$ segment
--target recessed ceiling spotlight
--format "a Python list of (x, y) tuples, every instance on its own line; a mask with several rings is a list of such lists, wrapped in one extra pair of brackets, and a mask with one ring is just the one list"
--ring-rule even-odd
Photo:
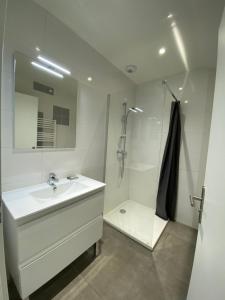
[(179, 87), (179, 90), (182, 91), (183, 89), (183, 87)]
[(137, 66), (135, 65), (129, 64), (131, 65), (127, 65), (125, 68), (125, 71), (130, 74), (131, 74), (137, 71)]
[(86, 79), (90, 82), (92, 82), (93, 78), (90, 76)]
[(187, 104), (188, 102), (188, 100), (185, 100), (184, 103)]
[(37, 50), (35, 51), (40, 52), (40, 48), (38, 46), (34, 48)]
[(173, 18), (173, 14), (170, 13), (167, 17), (169, 19)]
[(158, 52), (160, 56), (161, 55), (164, 55), (166, 53), (166, 49), (167, 48), (163, 47), (161, 48), (160, 48)]

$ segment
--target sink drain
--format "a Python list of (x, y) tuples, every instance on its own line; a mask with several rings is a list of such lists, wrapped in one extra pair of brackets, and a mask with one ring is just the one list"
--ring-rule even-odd
[(123, 214), (127, 213), (126, 212), (126, 210), (124, 209), (120, 209), (120, 213)]

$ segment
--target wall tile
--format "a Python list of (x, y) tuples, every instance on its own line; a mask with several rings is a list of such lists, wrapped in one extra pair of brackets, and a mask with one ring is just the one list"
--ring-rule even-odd
[(1, 110), (1, 147), (5, 148), (9, 148), (12, 149), (13, 147), (13, 112), (8, 110)]
[(13, 189), (35, 184), (42, 183), (43, 161), (42, 153), (38, 152), (34, 153), (14, 153), (12, 149), (8, 148), (2, 148), (1, 162), (2, 162), (1, 166), (2, 174), (2, 189), (5, 190), (7, 186), (11, 186)]

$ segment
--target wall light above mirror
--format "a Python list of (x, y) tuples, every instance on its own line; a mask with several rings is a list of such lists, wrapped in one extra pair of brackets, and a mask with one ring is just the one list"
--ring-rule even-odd
[(78, 81), (69, 76), (71, 74), (69, 70), (65, 69), (56, 63), (44, 57), (34, 59), (17, 52), (14, 56), (15, 74), (14, 121), (14, 148), (20, 150), (53, 149), (63, 149), (74, 148), (76, 143), (76, 115), (77, 107)]

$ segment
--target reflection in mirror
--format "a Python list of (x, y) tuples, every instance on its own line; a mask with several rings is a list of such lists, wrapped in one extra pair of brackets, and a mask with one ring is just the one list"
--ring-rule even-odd
[(57, 71), (50, 66), (44, 64), (35, 59), (30, 58), (20, 53), (15, 53), (15, 95), (14, 124), (15, 128), (14, 133), (14, 145), (16, 149), (27, 149), (60, 148), (74, 148), (76, 137), (76, 114), (78, 87), (78, 82), (68, 75), (56, 76), (61, 73)]

